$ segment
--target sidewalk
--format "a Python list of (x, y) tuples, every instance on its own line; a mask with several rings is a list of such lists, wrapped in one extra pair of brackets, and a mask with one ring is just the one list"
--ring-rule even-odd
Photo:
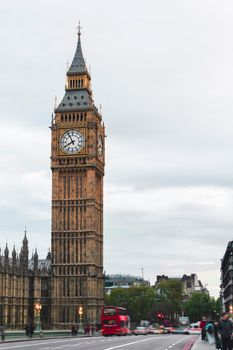
[(195, 342), (192, 347), (192, 350), (216, 350), (215, 348), (215, 344), (211, 345), (207, 342), (200, 339), (202, 338), (200, 336)]
[(51, 339), (71, 338), (76, 338), (85, 337), (85, 335), (84, 334), (75, 336), (68, 335), (52, 336), (46, 335), (48, 336), (40, 337), (39, 335), (35, 335), (31, 338), (25, 336), (17, 337), (13, 337), (8, 335), (10, 334), (6, 334), (4, 342), (3, 340), (2, 342), (0, 337), (0, 344), (6, 343), (17, 342), (28, 342), (42, 340), (40, 341)]

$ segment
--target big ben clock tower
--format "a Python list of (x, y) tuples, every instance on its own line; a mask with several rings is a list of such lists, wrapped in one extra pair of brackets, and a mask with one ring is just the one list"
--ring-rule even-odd
[(95, 106), (93, 101), (91, 87), (91, 77), (86, 67), (82, 52), (79, 25), (77, 47), (72, 63), (67, 72), (65, 94), (61, 102), (55, 110), (55, 115), (51, 126), (52, 136), (51, 161), (52, 177), (52, 308), (51, 312), (53, 326), (61, 328), (65, 326), (69, 327), (73, 324), (79, 322), (81, 316), (84, 321), (93, 322), (99, 320), (101, 307), (103, 303), (103, 181), (104, 171), (104, 146), (105, 132), (102, 117)]

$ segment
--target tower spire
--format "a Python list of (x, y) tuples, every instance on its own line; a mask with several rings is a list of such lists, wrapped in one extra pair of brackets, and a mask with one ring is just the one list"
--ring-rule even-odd
[(79, 24), (77, 28), (77, 31), (78, 39), (76, 51), (72, 62), (67, 72), (67, 75), (82, 74), (86, 73), (87, 71), (86, 65), (85, 62), (82, 51), (81, 44), (81, 38), (80, 40), (81, 34), (81, 26), (79, 21)]
[(91, 84), (91, 77), (88, 71), (84, 58), (81, 45), (81, 28), (80, 21), (77, 28), (76, 27), (78, 37), (76, 49), (71, 65), (67, 68), (66, 77), (65, 94), (62, 100), (58, 106), (55, 106), (55, 114), (59, 112), (67, 112), (76, 111), (91, 110), (95, 109), (97, 111), (92, 97)]
[(80, 20), (77, 28), (77, 30), (79, 32), (77, 32), (79, 40), (80, 40), (81, 32), (82, 26), (81, 28)]

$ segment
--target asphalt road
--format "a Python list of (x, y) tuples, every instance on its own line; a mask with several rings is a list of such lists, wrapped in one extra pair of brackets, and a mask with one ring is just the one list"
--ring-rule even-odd
[(51, 339), (6, 343), (0, 343), (0, 349), (8, 350), (29, 350), (33, 349), (38, 350), (75, 350), (73, 349), (82, 350), (116, 350), (114, 349), (126, 350), (189, 350), (191, 344), (198, 336), (188, 335), (149, 335), (145, 336), (141, 335), (140, 336), (110, 337), (93, 337), (52, 339)]

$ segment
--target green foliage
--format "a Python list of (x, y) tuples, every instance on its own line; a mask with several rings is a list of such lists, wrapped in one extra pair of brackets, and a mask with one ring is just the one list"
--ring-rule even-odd
[(220, 312), (220, 301), (210, 297), (209, 294), (202, 292), (195, 292), (188, 301), (184, 302), (182, 283), (179, 279), (170, 279), (168, 280), (164, 280), (157, 284), (156, 288), (144, 286), (132, 287), (127, 289), (119, 288), (112, 290), (111, 294), (105, 296), (105, 305), (112, 306), (120, 306), (127, 309), (132, 322), (138, 323), (141, 320), (147, 320), (151, 322), (156, 322), (156, 313), (161, 312), (168, 318), (174, 322), (183, 311), (187, 317), (188, 315), (192, 323), (201, 320), (202, 316), (217, 318)]
[(181, 313), (182, 307), (182, 297), (183, 299), (182, 290), (182, 284), (181, 280), (175, 279), (171, 279), (167, 280), (163, 280), (159, 283), (157, 284), (156, 289), (156, 311), (160, 311), (164, 313), (169, 318), (173, 321), (176, 317), (176, 315)]
[(220, 317), (221, 311), (221, 302), (220, 298), (218, 298), (215, 300), (214, 309), (214, 316), (218, 319)]
[(213, 317), (214, 312), (215, 308), (215, 302), (214, 298), (210, 298), (209, 294), (208, 294), (204, 292), (196, 292), (194, 293), (193, 293), (190, 299), (185, 303), (184, 308), (185, 314), (190, 318), (191, 322), (196, 322), (200, 320), (204, 316), (209, 317)]
[(154, 288), (143, 286), (138, 287), (132, 287), (127, 289), (119, 288), (113, 290), (110, 295), (105, 295), (105, 305), (114, 306), (118, 306), (125, 307), (128, 311), (132, 322), (140, 322), (140, 320), (148, 320), (153, 322), (155, 319), (154, 315), (155, 305), (155, 293)]
[(114, 306), (118, 306), (125, 307), (128, 311), (132, 322), (138, 322), (141, 320), (148, 320), (151, 322), (156, 322), (156, 312), (161, 312), (171, 319), (174, 319), (176, 314), (181, 313), (182, 299), (182, 285), (181, 281), (171, 279), (167, 281), (162, 281), (157, 285), (156, 289), (153, 287), (142, 286), (138, 287), (132, 287), (127, 289), (119, 288), (112, 290), (111, 294), (105, 296), (105, 305)]

